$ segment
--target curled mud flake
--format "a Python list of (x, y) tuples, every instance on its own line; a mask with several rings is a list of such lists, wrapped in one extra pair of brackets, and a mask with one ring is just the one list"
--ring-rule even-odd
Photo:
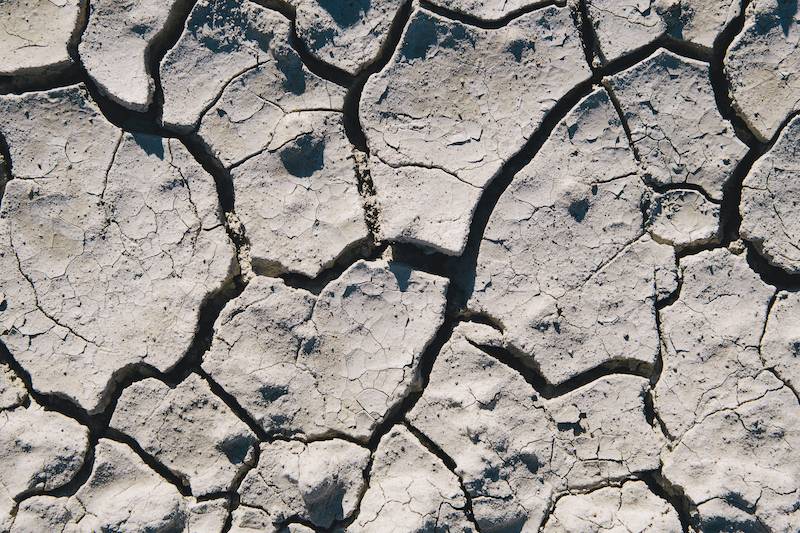
[(228, 305), (217, 320), (212, 348), (204, 357), (203, 368), (269, 433), (313, 439), (333, 434), (345, 434), (366, 442), (378, 426), (411, 392), (418, 390), (420, 357), (443, 322), (446, 284), (444, 279), (415, 270), (405, 265), (381, 261), (359, 261), (323, 289), (319, 296), (288, 287), (280, 280), (258, 277), (246, 288), (243, 294)]
[(739, 211), (742, 217), (740, 232), (743, 239), (750, 241), (769, 262), (791, 274), (800, 274), (800, 202), (800, 185), (798, 179), (800, 172), (798, 165), (800, 161), (796, 147), (800, 139), (800, 117), (792, 120), (781, 133), (774, 146), (761, 158), (754, 165), (744, 180)]
[(369, 78), (361, 97), (360, 118), (370, 151), (376, 197), (382, 211), (381, 236), (386, 239), (423, 244), (456, 256), (463, 251), (472, 214), (482, 189), (494, 179), (505, 164), (537, 130), (546, 115), (560, 99), (591, 76), (569, 9), (552, 7), (522, 16), (500, 29), (487, 30), (452, 21), (420, 8), (413, 12), (397, 49), (385, 69)]
[(69, 49), (77, 32), (80, 21), (83, 1), (77, 0), (5, 0), (0, 5), (0, 76), (20, 76), (35, 77), (55, 73), (69, 67), (72, 63), (69, 53)]
[(750, 2), (746, 14), (745, 27), (728, 49), (724, 62), (725, 72), (729, 82), (733, 106), (738, 114), (761, 141), (769, 141), (777, 134), (781, 126), (792, 113), (800, 109), (800, 79), (797, 74), (800, 67), (800, 32), (797, 27), (800, 19), (797, 2), (784, 0), (755, 0)]
[(649, 193), (640, 176), (620, 121), (606, 92), (600, 89), (585, 98), (562, 120), (532, 162), (521, 170), (501, 197), (486, 227), (477, 262), (475, 289), (468, 307), (493, 318), (503, 325), (505, 341), (552, 384), (558, 384), (595, 367), (610, 364), (647, 367), (655, 364), (659, 344), (654, 304), (675, 289), (674, 257), (671, 247), (656, 243), (644, 234), (642, 206)]
[(9, 119), (0, 125), (14, 161), (14, 178), (6, 188), (0, 215), (0, 289), (7, 303), (0, 313), (1, 338), (17, 362), (30, 374), (34, 390), (66, 396), (91, 413), (103, 410), (117, 379), (139, 364), (167, 372), (181, 360), (195, 337), (199, 310), (208, 297), (227, 283), (234, 274), (234, 249), (222, 225), (214, 181), (177, 141), (149, 135), (122, 133), (106, 121), (80, 85), (52, 91), (0, 98), (1, 114)]
[(271, 444), (262, 444), (258, 465), (246, 475), (239, 489), (240, 501), (243, 506), (258, 508), (265, 512), (264, 520), (276, 525), (283, 524), (294, 517), (323, 528), (329, 527), (336, 521), (347, 519), (355, 512), (366, 484), (365, 472), (370, 456), (369, 450), (353, 443), (338, 439), (307, 443), (288, 441), (277, 441)]
[(89, 76), (97, 85), (101, 92), (123, 107), (136, 111), (146, 111), (152, 102), (155, 89), (148, 62), (153, 49), (171, 25), (176, 24), (175, 18), (187, 9), (188, 0), (92, 0), (89, 9), (88, 25), (83, 33), (79, 47), (81, 61)]
[(692, 190), (673, 190), (660, 194), (655, 194), (651, 200), (648, 224), (648, 230), (652, 237), (660, 242), (670, 245), (679, 250), (719, 243), (721, 238), (720, 213), (720, 206), (713, 203), (700, 193)]

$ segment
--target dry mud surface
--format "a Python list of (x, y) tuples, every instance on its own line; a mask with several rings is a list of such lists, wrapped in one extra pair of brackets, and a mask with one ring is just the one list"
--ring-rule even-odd
[(495, 532), (800, 532), (800, 10), (796, 1), (768, 0), (0, 0), (0, 533)]

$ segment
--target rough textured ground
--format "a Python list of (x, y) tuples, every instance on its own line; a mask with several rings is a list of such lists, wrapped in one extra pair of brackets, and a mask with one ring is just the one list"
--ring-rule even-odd
[(796, 1), (767, 0), (0, 0), (0, 533), (484, 532), (489, 533), (800, 532), (800, 11)]

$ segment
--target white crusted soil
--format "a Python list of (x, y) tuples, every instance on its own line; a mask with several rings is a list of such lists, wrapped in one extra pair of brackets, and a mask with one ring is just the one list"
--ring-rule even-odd
[(349, 249), (365, 241), (369, 236), (358, 186), (353, 150), (345, 134), (341, 113), (319, 111), (290, 114), (277, 125), (270, 142), (262, 151), (231, 170), (238, 218), (245, 226), (250, 246), (251, 258), (256, 269), (266, 273), (289, 271), (313, 277), (332, 264)]
[(18, 500), (58, 489), (68, 484), (76, 477), (86, 461), (90, 446), (88, 429), (74, 420), (58, 413), (45, 410), (29, 397), (21, 380), (7, 365), (0, 363), (0, 531), (8, 532), (18, 513)]
[(659, 186), (685, 183), (699, 186), (712, 200), (721, 201), (723, 188), (731, 176), (737, 164), (747, 151), (747, 146), (735, 136), (732, 125), (723, 119), (716, 107), (714, 94), (709, 75), (709, 64), (683, 58), (663, 49), (637, 65), (603, 81), (618, 101), (630, 129), (633, 145), (641, 162), (646, 180)]
[(150, 135), (124, 133), (106, 121), (80, 85), (46, 92), (0, 97), (0, 115), (6, 117), (0, 128), (11, 150), (14, 179), (6, 185), (0, 216), (0, 287), (6, 303), (0, 313), (1, 339), (31, 376), (35, 390), (64, 395), (93, 413), (104, 408), (114, 379), (135, 365), (147, 365), (166, 372), (180, 361), (194, 339), (200, 307), (209, 295), (222, 287), (234, 273), (234, 249), (221, 223), (214, 181), (179, 142)]
[(465, 245), (474, 207), (481, 193), (503, 166), (536, 131), (548, 110), (569, 91), (589, 78), (590, 71), (581, 48), (580, 38), (568, 9), (554, 7), (519, 17), (500, 30), (486, 30), (451, 21), (420, 8), (413, 12), (399, 45), (386, 68), (368, 80), (361, 99), (360, 118), (371, 153), (372, 175), (380, 208), (382, 236), (387, 239), (422, 243), (449, 254), (460, 255)]
[(353, 443), (338, 439), (309, 443), (278, 441), (271, 444), (262, 444), (259, 463), (244, 479), (239, 489), (241, 505), (263, 510), (266, 518), (275, 524), (285, 523), (289, 518), (298, 518), (323, 528), (330, 527), (333, 523), (350, 517), (355, 511), (366, 483), (364, 472), (370, 457), (370, 451)]
[(475, 289), (468, 307), (491, 317), (502, 325), (506, 342), (553, 384), (561, 383), (595, 367), (625, 361), (647, 366), (654, 364), (659, 350), (655, 311), (655, 302), (675, 289), (674, 257), (670, 247), (657, 244), (645, 234), (642, 204), (648, 196), (618, 117), (605, 90), (599, 89), (580, 102), (558, 126), (532, 162), (520, 171), (498, 202), (485, 231), (478, 258)]
[(785, 0), (0, 0), (0, 533), (650, 533), (800, 533), (800, 237), (798, 33), (799, 8)]
[(734, 108), (756, 136), (764, 142), (772, 139), (789, 116), (800, 108), (800, 78), (797, 73), (800, 66), (800, 32), (797, 25), (800, 20), (797, 3), (784, 0), (752, 0), (747, 9), (745, 27), (737, 36), (726, 53), (724, 64)]
[(740, 210), (742, 220), (740, 231), (742, 238), (753, 243), (769, 262), (791, 274), (800, 274), (800, 200), (799, 167), (800, 157), (797, 152), (797, 144), (800, 140), (800, 117), (792, 120), (781, 133), (775, 145), (754, 164), (743, 183)]
[(362, 500), (358, 517), (347, 531), (380, 533), (389, 532), (459, 531), (472, 532), (474, 528), (465, 515), (467, 501), (457, 477), (406, 428), (398, 425), (392, 428), (382, 439), (375, 453), (370, 473), (370, 484)]
[(357, 74), (374, 61), (386, 43), (392, 23), (403, 5), (403, 0), (289, 0), (296, 8), (297, 34), (307, 49), (318, 59), (353, 75)]
[(682, 529), (677, 512), (667, 501), (652, 493), (643, 481), (628, 481), (620, 487), (604, 487), (585, 494), (567, 495), (559, 499), (546, 525), (543, 529), (543, 533), (568, 533), (580, 531), (599, 531), (617, 533), (643, 533), (653, 531), (665, 533), (680, 533)]
[(79, 48), (81, 60), (88, 74), (102, 92), (118, 104), (135, 111), (145, 111), (152, 102), (155, 88), (149, 63), (154, 45), (181, 10), (186, 9), (187, 0), (91, 0), (88, 24), (82, 36)]
[(308, 438), (343, 433), (360, 440), (368, 440), (379, 423), (412, 392), (419, 388), (419, 365), (421, 357), (443, 320), (446, 284), (444, 279), (411, 269), (405, 265), (380, 261), (371, 262), (359, 261), (323, 289), (319, 296), (286, 286), (282, 281), (260, 277), (253, 281), (242, 294), (225, 308), (216, 323), (213, 346), (204, 358), (203, 367), (267, 432)]
[(185, 481), (196, 497), (230, 491), (252, 463), (252, 450), (257, 438), (210, 389), (207, 383), (194, 373), (174, 389), (154, 378), (138, 382), (125, 389), (117, 404), (111, 423), (112, 427), (132, 437), (143, 449)]
[(82, 0), (4, 0), (0, 5), (0, 76), (38, 76), (60, 71), (72, 64), (69, 49), (77, 33), (82, 11)]
[(64, 532), (94, 531), (125, 532), (174, 531), (221, 533), (228, 511), (224, 500), (197, 502), (192, 498), (184, 497), (170, 484), (153, 471), (126, 445), (102, 438), (95, 447), (94, 466), (88, 479), (73, 496), (56, 498), (48, 496), (32, 498), (21, 504), (11, 533), (28, 533), (50, 531), (49, 527), (62, 527)]
[(592, 31), (597, 35), (601, 63), (621, 58), (665, 37), (688, 43), (703, 53), (710, 54), (715, 41), (723, 30), (741, 13), (741, 0), (586, 0), (586, 8)]
[(485, 337), (488, 326), (459, 326), (436, 360), (427, 388), (408, 416), (409, 422), (452, 458), (470, 496), (475, 518), (482, 531), (537, 531), (549, 507), (558, 494), (570, 490), (600, 486), (614, 480), (624, 479), (636, 472), (657, 468), (661, 438), (645, 420), (642, 402), (647, 380), (632, 376), (605, 377), (553, 399), (545, 399), (518, 373), (476, 346), (470, 338), (478, 327), (477, 337)]
[(679, 250), (691, 247), (703, 246), (717, 243), (721, 240), (720, 206), (707, 199), (703, 194), (692, 190), (671, 190), (661, 194), (653, 194), (650, 207), (648, 230), (652, 237), (660, 242), (668, 244)]

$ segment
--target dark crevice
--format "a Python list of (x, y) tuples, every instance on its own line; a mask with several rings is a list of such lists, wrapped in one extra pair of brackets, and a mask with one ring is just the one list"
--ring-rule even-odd
[(772, 313), (775, 304), (778, 300), (780, 289), (777, 289), (770, 299), (767, 306), (766, 316), (759, 339), (758, 346), (759, 357), (765, 370), (772, 374), (775, 378), (784, 384), (793, 394), (797, 400), (798, 404), (800, 404), (800, 394), (794, 384), (791, 383), (785, 380), (774, 364), (771, 366), (767, 364), (762, 351), (763, 342)]
[(722, 245), (726, 246), (739, 239), (739, 230), (741, 223), (740, 205), (743, 182), (754, 164), (763, 154), (765, 150), (762, 146), (753, 146), (745, 155), (736, 166), (732, 174), (723, 187), (723, 198), (720, 207), (720, 223), (722, 231)]
[[(414, 407), (422, 395), (429, 382), (431, 372), (436, 359), (441, 350), (450, 339), (457, 321), (449, 312), (445, 317), (444, 323), (439, 329), (420, 357), (418, 365), (418, 387), (404, 398), (402, 402), (387, 412), (380, 424), (377, 426), (367, 444), (369, 450), (376, 450), (382, 438), (397, 424), (402, 424), (406, 416)], [(450, 289), (448, 289), (448, 301), (450, 297)]]
[[(220, 533), (225, 533), (230, 531), (233, 525), (233, 511), (237, 509), (240, 505), (240, 499), (239, 490), (243, 481), (247, 475), (252, 469), (256, 468), (260, 460), (261, 449), (259, 442), (255, 442), (252, 446), (251, 462), (248, 468), (243, 468), (233, 483), (231, 489), (226, 494), (228, 501), (228, 513)], [(198, 501), (204, 501), (205, 498), (198, 498)]]
[(360, 260), (372, 261), (380, 258), (385, 250), (385, 246), (375, 246), (370, 239), (364, 239), (351, 244), (343, 250), (333, 263), (324, 267), (316, 276), (310, 277), (300, 273), (288, 273), (282, 265), (260, 261), (256, 259), (253, 260), (253, 269), (256, 274), (273, 277), (280, 277), (287, 286), (308, 291), (318, 296), (328, 284), (338, 278), (355, 263)]
[(284, 0), (248, 0), (254, 3), (261, 6), (278, 12), (288, 19), (294, 21), (296, 18), (296, 9), (294, 5)]
[(504, 27), (513, 22), (514, 20), (532, 12), (552, 6), (564, 7), (566, 4), (566, 0), (549, 0), (531, 1), (528, 5), (508, 12), (501, 17), (493, 19), (484, 19), (471, 14), (440, 6), (429, 0), (419, 0), (420, 6), (433, 13), (441, 17), (448, 19), (467, 25), (485, 29), (499, 29)]
[(254, 272), (258, 275), (272, 277), (280, 277), (288, 287), (305, 290), (318, 296), (328, 284), (337, 279), (356, 262), (361, 260), (374, 261), (384, 258), (392, 262), (407, 264), (415, 270), (447, 278), (451, 277), (458, 258), (426, 250), (422, 250), (411, 244), (401, 243), (383, 243), (377, 244), (368, 239), (354, 243), (344, 251), (340, 255), (333, 264), (326, 267), (319, 273), (313, 277), (298, 273), (287, 273), (282, 265), (254, 260), (253, 265)]
[(83, 35), (88, 26), (90, 10), (90, 0), (79, 0), (80, 6), (80, 10), (77, 24), (70, 38), (67, 48), (68, 53), (74, 65), (82, 65), (79, 55), (78, 48)]
[(404, 425), (428, 451), (440, 459), (447, 469), (458, 479), (460, 487), (465, 499), (465, 505), (463, 509), (464, 514), (474, 527), (476, 532), (478, 533), (482, 532), (475, 518), (473, 508), (472, 497), (466, 487), (464, 480), (457, 472), (457, 464), (445, 451), (412, 424), (406, 420)]
[(234, 492), (231, 496), (229, 501), (228, 512), (227, 516), (219, 533), (229, 533), (233, 526), (233, 513), (240, 505), (240, 498), (238, 493)]
[(686, 495), (681, 488), (676, 486), (671, 483), (662, 475), (660, 471), (653, 471), (640, 474), (640, 479), (646, 483), (651, 492), (668, 502), (676, 511), (681, 524), (682, 531), (685, 533), (690, 533), (701, 531), (699, 524), (699, 518), (696, 505)]
[(180, 140), (193, 157), (214, 180), (219, 199), (219, 203), (222, 213), (230, 213), (235, 211), (235, 192), (233, 179), (227, 168), (222, 164), (220, 160), (213, 156), (200, 138), (195, 135), (191, 134), (178, 137)]
[(357, 179), (357, 186), (359, 194), (362, 200), (362, 205), (364, 212), (364, 220), (369, 232), (371, 242), (375, 245), (378, 241), (380, 237), (380, 216), (376, 190), (369, 165), (368, 158), (366, 153), (354, 148), (352, 157)]
[(310, 52), (305, 43), (297, 34), (296, 19), (292, 17), (290, 40), (290, 44), (300, 57), (302, 62), (313, 74), (346, 88), (351, 87), (354, 81), (354, 76), (343, 70), (335, 66), (326, 63)]
[(642, 47), (635, 50), (630, 53), (605, 63), (598, 67), (593, 68), (594, 72), (602, 76), (611, 76), (633, 67), (644, 61), (652, 55), (662, 49), (666, 50), (683, 58), (702, 62), (709, 63), (710, 57), (686, 42), (673, 39), (667, 36), (662, 36)]
[(214, 324), (224, 308), (230, 301), (238, 297), (244, 291), (244, 284), (240, 277), (236, 277), (205, 300), (200, 309), (198, 316), (198, 323), (195, 335), (184, 357), (176, 367), (166, 374), (169, 379), (180, 382), (201, 365), (203, 356), (211, 346), (214, 333)]
[(602, 65), (607, 62), (599, 45), (597, 35), (588, 12), (588, 8), (585, 0), (578, 0), (577, 7), (577, 12), (572, 13), (576, 20), (576, 25), (581, 36), (583, 50), (586, 57), (587, 64), (593, 69), (595, 68), (595, 57)]
[(28, 75), (14, 76), (0, 76), (0, 95), (9, 94), (20, 94), (31, 92), (44, 91), (76, 84), (82, 81), (81, 70), (79, 66), (73, 63), (63, 68), (38, 74), (32, 76)]
[(160, 64), (170, 49), (176, 45), (182, 34), (189, 16), (198, 0), (179, 0), (172, 7), (164, 27), (150, 43), (145, 52), (145, 59), (148, 71), (153, 81), (154, 90), (153, 99), (149, 108), (149, 115), (156, 124), (160, 125), (164, 102), (163, 89), (160, 77)]
[(189, 498), (192, 494), (187, 480), (181, 478), (143, 449), (135, 439), (127, 435), (112, 428), (107, 428), (101, 438), (103, 438), (123, 444), (127, 445), (149, 468), (175, 487), (182, 496)]
[(219, 289), (207, 297), (201, 305), (198, 314), (198, 325), (193, 339), (184, 355), (176, 365), (166, 372), (161, 372), (150, 365), (141, 363), (132, 365), (112, 383), (110, 393), (102, 412), (95, 415), (102, 433), (109, 425), (119, 399), (126, 388), (135, 382), (150, 378), (156, 378), (172, 387), (176, 386), (183, 381), (194, 371), (199, 368), (203, 355), (211, 345), (214, 323), (226, 304), (241, 293), (244, 286), (238, 277), (225, 284)]
[(386, 37), (375, 59), (354, 78), (344, 98), (343, 113), (345, 131), (350, 142), (355, 148), (365, 153), (369, 153), (366, 137), (360, 124), (360, 101), (365, 84), (370, 76), (382, 70), (389, 62), (400, 43), (403, 33), (412, 13), (412, 0), (405, 0), (396, 13)]
[(205, 380), (214, 394), (223, 401), (226, 405), (241, 421), (245, 423), (261, 442), (267, 442), (271, 440), (270, 437), (256, 420), (245, 410), (234, 396), (229, 393), (220, 385), (202, 368), (197, 368), (194, 372)]
[(239, 271), (238, 281), (242, 287), (247, 284), (252, 273), (252, 266), (250, 262), (250, 243), (247, 237), (245, 225), (235, 215), (235, 192), (234, 181), (230, 171), (218, 158), (214, 156), (200, 137), (193, 133), (179, 137), (180, 141), (191, 155), (214, 180), (223, 223), (229, 238), (235, 247)]
[(654, 391), (663, 371), (665, 349), (661, 311), (678, 301), (683, 287), (683, 279), (680, 273), (680, 258), (676, 255), (675, 262), (675, 267), (678, 274), (677, 287), (675, 291), (667, 297), (657, 301), (655, 312), (656, 329), (659, 338), (657, 355), (650, 377), (650, 388), (647, 392), (644, 399), (645, 413), (648, 423), (653, 427), (657, 427), (668, 440), (674, 441), (675, 437), (670, 433), (665, 423), (661, 418), (655, 405)]
[(732, 42), (742, 31), (746, 20), (746, 9), (752, 0), (741, 0), (741, 13), (735, 18), (719, 33), (714, 42), (710, 67), (710, 76), (718, 111), (727, 120), (733, 125), (735, 133), (740, 140), (751, 148), (759, 144), (758, 140), (746, 123), (735, 110), (729, 90), (729, 83), (724, 71), (724, 61), (726, 53)]
[(644, 403), (645, 416), (648, 423), (652, 428), (660, 432), (668, 441), (673, 442), (677, 440), (675, 436), (670, 433), (666, 425), (655, 407), (654, 386), (652, 386), (645, 394), (643, 399)]
[(160, 64), (164, 56), (177, 42), (184, 29), (185, 23), (197, 0), (179, 0), (170, 13), (163, 28), (154, 38), (145, 51), (146, 69), (154, 83), (153, 100), (146, 111), (135, 111), (120, 105), (103, 92), (91, 78), (80, 61), (77, 48), (78, 41), (71, 52), (75, 65), (77, 78), (74, 82), (82, 82), (106, 119), (116, 126), (126, 131), (156, 135), (166, 138), (176, 137), (175, 133), (162, 127), (160, 123), (161, 111), (163, 107), (163, 93), (160, 80)]
[(555, 105), (544, 117), (541, 123), (519, 151), (506, 162), (497, 175), (485, 188), (476, 206), (463, 255), (456, 259), (451, 269), (451, 280), (454, 285), (456, 304), (459, 309), (465, 309), (468, 300), (474, 289), (476, 268), (481, 242), (490, 218), (499, 200), (517, 173), (532, 161), (558, 124), (582, 99), (590, 94), (593, 88), (593, 83), (600, 80), (595, 76), (589, 81), (579, 84), (558, 101)]
[(615, 91), (612, 89), (611, 85), (607, 80), (603, 80), (603, 85), (609, 97), (609, 99), (617, 114), (621, 125), (627, 139), (628, 145), (633, 155), (637, 162), (641, 162), (641, 158), (629, 124), (625, 113)]
[(612, 360), (580, 373), (557, 385), (550, 384), (536, 366), (535, 361), (525, 354), (513, 353), (509, 348), (479, 343), (466, 339), (471, 345), (516, 371), (543, 399), (553, 399), (569, 394), (582, 387), (605, 377), (613, 375), (628, 375), (650, 379), (653, 373), (652, 365), (636, 360)]
[(741, 223), (741, 215), (739, 209), (744, 181), (754, 165), (758, 160), (773, 148), (783, 131), (795, 117), (800, 116), (800, 112), (794, 112), (786, 117), (771, 140), (766, 143), (754, 143), (745, 156), (739, 163), (723, 189), (723, 201), (721, 207), (721, 221), (723, 229), (723, 243), (727, 244), (739, 239), (739, 230)]
[(488, 326), (495, 330), (500, 335), (504, 332), (504, 327), (502, 323), (494, 317), (488, 314), (481, 312), (477, 312), (467, 309), (460, 313), (459, 318), (463, 321)]
[(13, 177), (12, 161), (9, 147), (4, 136), (0, 132), (0, 208), (2, 205), (6, 185)]
[(779, 267), (773, 265), (761, 254), (753, 243), (745, 242), (745, 246), (747, 251), (746, 257), (749, 267), (758, 274), (762, 281), (769, 285), (781, 290), (792, 291), (796, 291), (800, 290), (800, 274), (791, 274)]

